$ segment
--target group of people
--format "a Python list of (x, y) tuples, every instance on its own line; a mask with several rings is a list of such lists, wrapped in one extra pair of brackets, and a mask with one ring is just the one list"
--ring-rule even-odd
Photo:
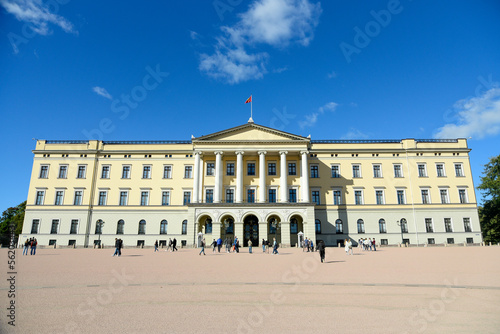
[(312, 252), (314, 251), (314, 243), (312, 239), (308, 239), (306, 236), (305, 240), (302, 241), (302, 245), (301, 246), (303, 250), (303, 251)]
[(115, 251), (113, 255), (111, 256), (121, 256), (121, 250), (123, 247), (123, 243), (122, 239), (115, 238)]
[(30, 255), (36, 255), (37, 238), (30, 238), (30, 239), (26, 239), (26, 240), (24, 244), (23, 255), (28, 255), (28, 250), (30, 250)]
[(358, 240), (358, 247), (359, 247), (364, 251), (376, 251), (376, 245), (375, 238), (362, 238)]

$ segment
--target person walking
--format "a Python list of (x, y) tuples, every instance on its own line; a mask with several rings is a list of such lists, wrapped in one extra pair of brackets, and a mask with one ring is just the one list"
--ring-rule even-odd
[[(305, 250), (306, 248), (308, 253), (309, 251), (309, 241), (307, 237), (306, 236), (304, 243)], [(304, 252), (304, 249), (303, 250)]]
[(262, 247), (263, 253), (265, 253), (266, 247), (266, 242), (264, 238), (262, 240)]
[(348, 239), (345, 239), (344, 242), (346, 255), (350, 254), (349, 253), (349, 249), (348, 245), (349, 241)]
[(178, 251), (177, 246), (176, 248), (177, 241), (175, 237), (172, 242), (172, 252), (177, 251)]
[(26, 239), (26, 240), (24, 244), (23, 255), (28, 255), (29, 243), (29, 239)]
[(222, 239), (220, 237), (217, 239), (217, 244), (218, 252), (219, 254), (222, 246)]
[(376, 251), (376, 245), (375, 238), (372, 239), (373, 250)]
[(323, 240), (320, 240), (317, 244), (317, 250), (319, 250), (321, 263), (323, 263), (325, 260), (325, 246)]
[(214, 238), (213, 241), (211, 245), (213, 249), (213, 252), (214, 254), (217, 246), (217, 242)]
[(154, 246), (155, 247), (154, 252), (157, 252), (158, 250), (158, 240), (156, 240)]
[(202, 252), (204, 256), (205, 254), (206, 256), (205, 252), (205, 240), (204, 238), (201, 242), (201, 250), (199, 254), (200, 256), (201, 254)]
[(231, 253), (230, 252), (231, 243), (229, 237), (226, 237), (225, 241), (224, 244), (225, 242), (226, 251), (227, 253)]
[(120, 244), (118, 238), (115, 238), (115, 251), (113, 255), (112, 255), (113, 257), (119, 254), (119, 250)]
[(172, 240), (173, 239), (169, 238), (168, 245), (167, 244), (167, 249), (166, 251), (172, 250)]
[(312, 238), (309, 243), (311, 252), (314, 252), (314, 244)]
[(240, 248), (239, 241), (239, 240), (236, 236), (235, 238), (234, 244), (235, 252), (238, 253), (239, 253), (239, 246)]
[(275, 254), (279, 254), (278, 251), (279, 246), (277, 240), (276, 242), (276, 238), (273, 238), (273, 255)]
[(249, 253), (252, 254), (252, 242), (250, 239), (248, 242), (249, 249)]
[(118, 239), (119, 243), (118, 252), (118, 256), (121, 256), (122, 253), (121, 250), (123, 247), (123, 241), (122, 239)]

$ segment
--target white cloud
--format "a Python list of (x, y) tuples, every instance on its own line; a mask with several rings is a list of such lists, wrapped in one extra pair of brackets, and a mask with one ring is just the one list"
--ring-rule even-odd
[(329, 73), (328, 72), (327, 77), (329, 79), (335, 78), (337, 77), (337, 73), (334, 71), (333, 71)]
[(190, 36), (192, 40), (197, 40), (199, 38), (199, 34), (198, 33), (194, 31), (190, 31)]
[(71, 33), (75, 33), (72, 23), (67, 20), (63, 17), (54, 13), (50, 12), (50, 8), (40, 0), (0, 0), (0, 5), (9, 13), (15, 16), (20, 21), (33, 24), (29, 27), (36, 33), (42, 35), (47, 35), (51, 32), (49, 28), (49, 23), (58, 26), (66, 32)]
[(360, 140), (364, 139), (368, 139), (369, 137), (367, 134), (363, 133), (359, 130), (354, 128), (350, 128), (348, 132), (343, 136), (342, 135), (341, 139), (349, 140), (356, 139)]
[(488, 136), (494, 136), (500, 133), (500, 89), (497, 82), (494, 87), (488, 90), (479, 96), (457, 101), (454, 106), (457, 111), (457, 122), (446, 124), (442, 127), (438, 129), (434, 136), (436, 138), (463, 138), (472, 137), (477, 139), (481, 139)]
[(306, 0), (256, 0), (249, 6), (249, 10), (239, 15), (239, 20), (235, 25), (221, 27), (222, 34), (216, 38), (215, 52), (211, 55), (201, 54), (199, 69), (212, 77), (222, 79), (231, 84), (253, 79), (261, 79), (266, 72), (265, 61), (268, 57), (268, 53), (249, 51), (261, 44), (279, 48), (283, 48), (293, 43), (305, 46), (309, 44), (313, 37), (314, 28), (317, 26), (321, 8), (319, 3), (313, 4)]
[(319, 108), (317, 112), (314, 112), (310, 114), (306, 115), (304, 120), (298, 122), (300, 128), (302, 129), (306, 127), (311, 127), (315, 125), (318, 119), (319, 115), (323, 114), (325, 111), (329, 111), (333, 112), (337, 109), (338, 104), (334, 102), (330, 102)]
[(99, 95), (103, 97), (111, 100), (112, 98), (112, 96), (108, 93), (106, 89), (101, 87), (96, 86), (92, 88), (93, 91)]

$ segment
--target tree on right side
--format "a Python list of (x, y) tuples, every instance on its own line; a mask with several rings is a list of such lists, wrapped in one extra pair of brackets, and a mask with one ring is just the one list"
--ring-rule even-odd
[(496, 243), (500, 242), (500, 154), (498, 156), (491, 158), (488, 164), (486, 164), (481, 179), (481, 183), (477, 188), (482, 191), (484, 200), (482, 207), (479, 207), (479, 215), (481, 228), (484, 242), (489, 243), (489, 242)]

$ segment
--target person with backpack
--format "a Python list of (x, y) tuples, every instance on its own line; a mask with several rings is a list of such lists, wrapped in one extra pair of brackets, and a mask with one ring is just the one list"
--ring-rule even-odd
[(26, 239), (26, 240), (24, 244), (23, 255), (28, 255), (29, 243), (29, 239)]
[(32, 238), (31, 241), (30, 245), (31, 247), (30, 251), (30, 255), (36, 255), (36, 250), (37, 242), (36, 238)]

